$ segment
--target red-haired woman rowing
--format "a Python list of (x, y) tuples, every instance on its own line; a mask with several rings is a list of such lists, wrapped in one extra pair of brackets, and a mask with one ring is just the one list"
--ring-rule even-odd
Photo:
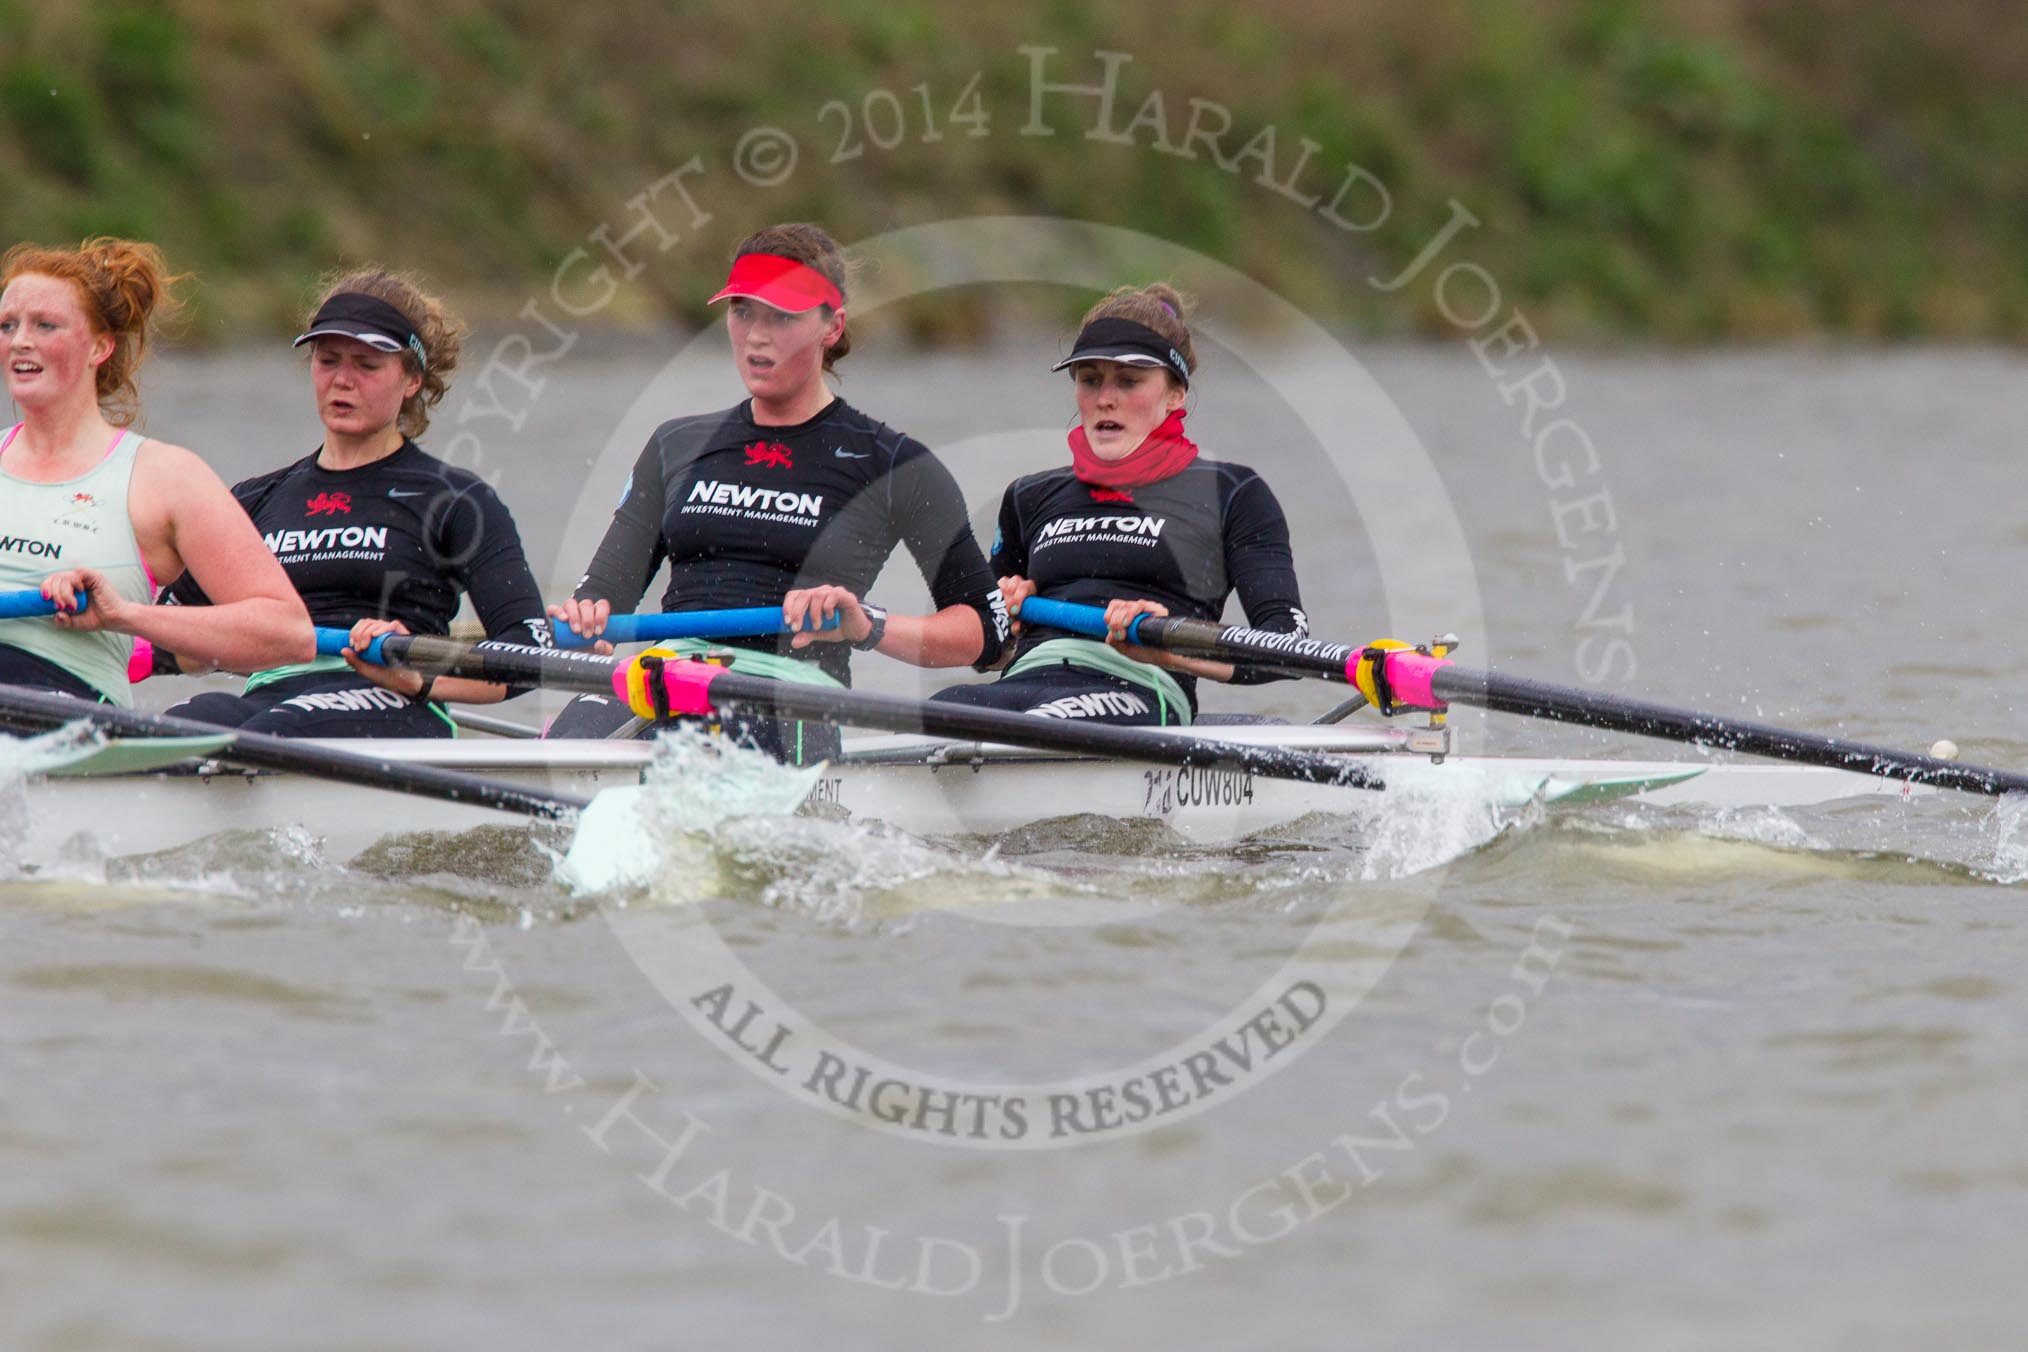
[[(0, 350), (5, 352), (7, 390), (22, 420), (0, 434), (0, 589), (40, 588), (59, 608), (54, 618), (0, 621), (0, 682), (130, 705), (129, 679), (136, 638), (211, 665), (246, 671), (311, 657), (315, 643), (307, 612), (282, 570), (218, 476), (193, 451), (135, 433), (136, 379), (157, 315), (173, 307), (171, 279), (160, 252), (151, 244), (95, 238), (72, 250), (18, 245), (0, 259)], [(152, 606), (155, 579), (172, 578), (188, 570), (218, 603), (207, 613)]]

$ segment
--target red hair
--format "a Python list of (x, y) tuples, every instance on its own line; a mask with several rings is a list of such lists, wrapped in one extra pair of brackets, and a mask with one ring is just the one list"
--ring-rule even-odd
[(110, 335), (114, 341), (113, 353), (96, 369), (96, 393), (103, 415), (116, 426), (130, 425), (138, 412), (137, 372), (146, 352), (158, 316), (168, 317), (182, 308), (170, 289), (185, 277), (170, 274), (161, 250), (151, 243), (95, 236), (74, 249), (47, 248), (30, 243), (17, 244), (0, 257), (0, 289), (28, 273), (70, 282), (78, 292), (84, 314), (94, 333)]

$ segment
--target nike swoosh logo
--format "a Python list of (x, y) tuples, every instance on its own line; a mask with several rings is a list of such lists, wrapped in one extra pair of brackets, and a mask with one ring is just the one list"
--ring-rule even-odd
[(834, 448), (834, 456), (841, 458), (861, 459), (865, 458), (869, 458), (869, 453), (859, 453), (849, 452), (842, 448)]
[(400, 490), (390, 489), (387, 495), (391, 498), (405, 498), (425, 495), (424, 491), (420, 490), (414, 491), (404, 492)]

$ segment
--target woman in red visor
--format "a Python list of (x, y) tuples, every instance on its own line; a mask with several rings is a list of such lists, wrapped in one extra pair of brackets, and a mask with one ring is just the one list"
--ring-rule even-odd
[[(991, 666), (1008, 631), (999, 589), (970, 528), (966, 505), (953, 477), (925, 446), (839, 399), (824, 379), (850, 350), (846, 262), (836, 241), (814, 224), (782, 224), (759, 231), (738, 246), (728, 282), (710, 299), (727, 303), (726, 326), (746, 397), (728, 409), (673, 419), (658, 427), (636, 463), (620, 505), (572, 599), (549, 610), (580, 635), (598, 636), (612, 613), (634, 611), (665, 562), (664, 612), (780, 605), (794, 629), (839, 620), (835, 628), (748, 639), (686, 640), (670, 645), (686, 657), (706, 648), (731, 649), (733, 670), (777, 679), (846, 686), (851, 652), (875, 650), (922, 667)], [(753, 718), (728, 729), (736, 738), (794, 764), (836, 754), (835, 727)], [(937, 606), (928, 616), (891, 615), (865, 598), (896, 544), (906, 544)], [(640, 722), (617, 700), (585, 695), (570, 704), (548, 729), (550, 737), (628, 735)]]

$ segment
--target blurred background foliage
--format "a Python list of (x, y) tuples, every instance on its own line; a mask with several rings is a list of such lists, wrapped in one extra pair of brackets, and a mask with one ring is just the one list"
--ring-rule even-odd
[[(696, 154), (707, 166), (692, 185), (715, 218), (663, 256), (601, 318), (620, 324), (694, 323), (730, 245), (768, 219), (817, 218), (844, 239), (947, 216), (1010, 211), (1099, 219), (1201, 249), (1288, 295), (1325, 322), (1364, 334), (1415, 333), (1443, 327), (1427, 287), (1386, 295), (1361, 280), (1398, 272), (1462, 202), (1483, 221), (1467, 246), (1543, 331), (1566, 340), (1750, 341), (1799, 335), (2018, 341), (2028, 334), (2028, 7), (2015, 0), (1378, 0), (1180, 0), (1164, 6), (1061, 0), (995, 8), (900, 0), (536, 3), (532, 0), (152, 0), (0, 1), (0, 235), (55, 243), (105, 231), (153, 239), (199, 277), (197, 335), (218, 340), (287, 329), (317, 273), (365, 257), (422, 269), (479, 319), (506, 320), (599, 221), (622, 221), (626, 200)], [(1329, 195), (1349, 162), (1387, 183), (1393, 209), (1379, 229), (1351, 235), (1256, 182), (1208, 163), (1084, 138), (1093, 102), (1056, 98), (1044, 108), (1056, 136), (1025, 136), (1031, 71), (1022, 44), (1055, 46), (1051, 79), (1095, 80), (1098, 49), (1124, 50), (1118, 125), (1159, 89), (1175, 141), (1197, 97), (1231, 110), (1228, 153), (1272, 125), (1278, 174), (1294, 166), (1300, 137), (1317, 142), (1305, 189)], [(740, 185), (728, 163), (742, 131), (763, 123), (791, 131), (802, 149), (797, 172), (767, 191)], [(911, 314), (924, 339), (975, 337), (1002, 317), (961, 296)], [(832, 163), (848, 116), (864, 153)], [(965, 112), (984, 111), (991, 134), (971, 137)]]

